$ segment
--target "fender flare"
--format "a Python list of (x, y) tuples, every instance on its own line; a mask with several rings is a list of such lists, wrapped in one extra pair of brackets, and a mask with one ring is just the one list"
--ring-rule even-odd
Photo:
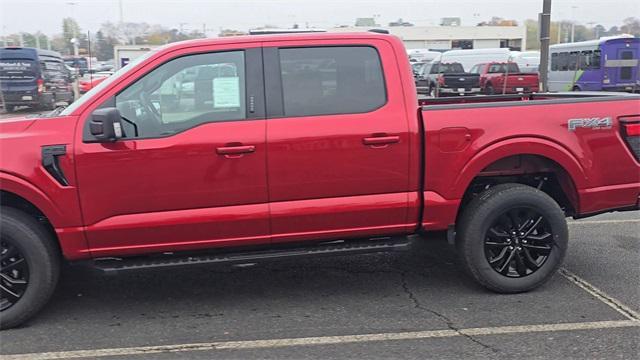
[(42, 212), (47, 218), (53, 227), (56, 228), (56, 225), (61, 223), (64, 215), (62, 211), (57, 207), (55, 205), (47, 195), (38, 188), (29, 182), (21, 178), (6, 172), (0, 171), (0, 181), (1, 185), (0, 190), (9, 192), (19, 196), (32, 204)]
[[(480, 151), (466, 163), (451, 188), (453, 197), (450, 198), (462, 198), (468, 187), (476, 176), (485, 168), (498, 160), (508, 157), (518, 155), (536, 155), (547, 158), (555, 162), (563, 168), (569, 177), (576, 192), (579, 189), (586, 188), (588, 178), (582, 166), (576, 157), (568, 150), (562, 146), (556, 143), (546, 139), (533, 137), (521, 137), (503, 140), (488, 146)], [(579, 200), (577, 192), (574, 199)]]

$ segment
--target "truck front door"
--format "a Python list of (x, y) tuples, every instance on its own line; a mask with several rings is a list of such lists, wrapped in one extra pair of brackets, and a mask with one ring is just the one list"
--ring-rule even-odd
[(83, 111), (76, 151), (78, 184), (87, 237), (93, 256), (104, 256), (253, 244), (269, 242), (268, 205), (266, 178), (266, 131), (264, 115), (261, 48), (257, 45), (253, 48), (243, 49), (208, 46), (198, 49), (183, 49), (177, 53), (166, 54), (135, 73), (147, 72), (123, 85), (115, 85), (114, 93), (101, 103), (100, 107), (116, 107), (122, 116), (123, 138), (111, 143), (95, 143), (87, 126), (93, 109)]

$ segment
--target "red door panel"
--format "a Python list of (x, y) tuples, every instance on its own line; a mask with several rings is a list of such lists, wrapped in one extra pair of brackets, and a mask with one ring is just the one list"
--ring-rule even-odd
[[(228, 122), (208, 123), (167, 138), (134, 140), (123, 140), (113, 143), (79, 143), (76, 155), (79, 189), (88, 239), (93, 252), (103, 255), (120, 252), (131, 246), (141, 252), (151, 249), (172, 250), (177, 242), (185, 246), (196, 243), (200, 247), (208, 247), (228, 240), (256, 236), (269, 237), (266, 174), (265, 120), (245, 120)], [(220, 153), (220, 149), (229, 149), (249, 147), (253, 150), (230, 154)]]
[[(278, 72), (283, 84), (285, 108), (282, 115), (267, 120), (267, 166), (271, 211), (272, 234), (274, 242), (304, 240), (319, 236), (363, 236), (380, 233), (381, 228), (396, 232), (407, 227), (407, 216), (410, 163), (410, 139), (408, 122), (397, 64), (391, 45), (384, 41), (372, 41), (379, 56), (386, 84), (386, 102), (374, 110), (357, 113), (341, 112), (337, 115), (286, 116), (287, 80), (290, 88), (318, 95), (317, 101), (305, 99), (297, 94), (290, 94), (290, 102), (306, 103), (314, 111), (337, 111), (326, 100), (326, 94), (333, 91), (333, 81), (338, 83), (334, 92), (340, 94), (340, 78), (334, 79), (331, 71), (352, 81), (361, 81), (356, 77), (350, 77), (359, 70), (348, 66), (348, 72), (340, 68), (340, 55), (336, 55), (336, 61), (323, 61), (318, 65), (311, 62), (310, 67), (317, 66), (322, 69), (313, 74), (295, 74), (307, 68), (307, 64), (295, 65), (281, 63)], [(279, 61), (297, 60), (296, 55), (283, 56), (281, 49)], [(321, 89), (309, 91), (303, 87), (322, 83)], [(282, 48), (306, 45), (291, 41), (282, 45)], [(344, 45), (353, 45), (352, 41), (346, 40)]]

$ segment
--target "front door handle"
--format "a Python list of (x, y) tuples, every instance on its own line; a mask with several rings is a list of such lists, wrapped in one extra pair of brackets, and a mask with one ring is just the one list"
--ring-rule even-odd
[(384, 147), (390, 144), (398, 143), (400, 141), (400, 137), (396, 135), (397, 136), (390, 136), (384, 135), (386, 136), (377, 136), (367, 137), (363, 139), (364, 146), (365, 145), (366, 145), (374, 147)]
[(229, 158), (235, 158), (240, 157), (244, 154), (251, 153), (255, 152), (255, 145), (239, 145), (237, 146), (233, 146), (217, 147), (216, 151), (218, 155), (223, 155)]

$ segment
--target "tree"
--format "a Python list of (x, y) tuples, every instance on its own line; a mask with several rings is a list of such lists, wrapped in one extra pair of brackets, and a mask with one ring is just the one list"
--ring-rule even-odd
[(108, 60), (113, 58), (114, 50), (114, 46), (116, 42), (115, 39), (111, 38), (105, 37), (102, 31), (99, 30), (96, 34), (95, 39), (95, 55), (99, 61), (103, 61)]
[(81, 34), (81, 30), (77, 22), (72, 18), (68, 17), (63, 19), (62, 28), (62, 35), (66, 43), (65, 49), (65, 53), (70, 54), (74, 54), (74, 47), (71, 41), (74, 38), (78, 38)]
[(619, 28), (622, 33), (630, 34), (636, 36), (640, 36), (640, 19), (633, 17), (628, 17), (623, 20), (623, 25)]

